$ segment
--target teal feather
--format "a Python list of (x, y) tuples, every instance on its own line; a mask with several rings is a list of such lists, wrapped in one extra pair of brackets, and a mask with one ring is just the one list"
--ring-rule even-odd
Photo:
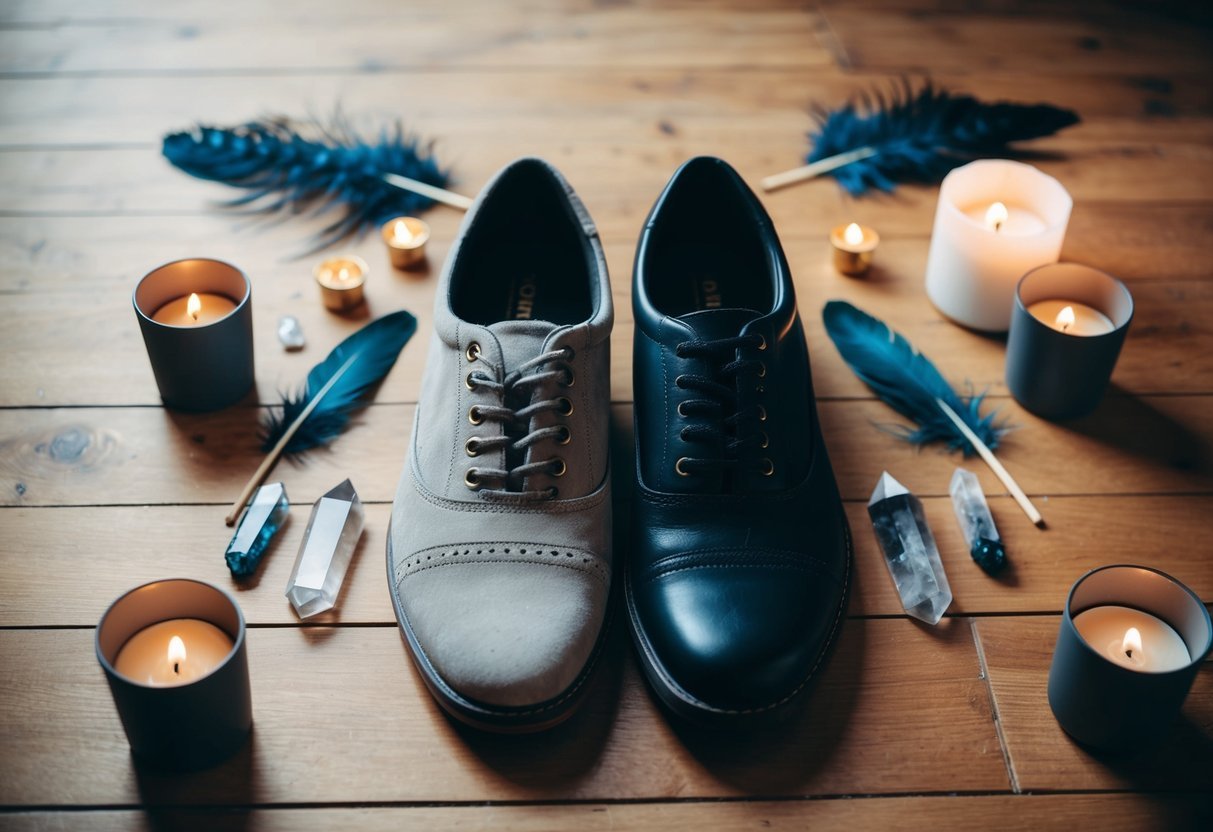
[(989, 449), (995, 448), (1007, 428), (994, 422), (996, 414), (980, 416), (981, 395), (960, 396), (930, 360), (916, 350), (906, 338), (889, 328), (886, 324), (848, 303), (836, 300), (828, 302), (823, 309), (823, 319), (826, 330), (843, 358), (859, 378), (873, 390), (881, 400), (915, 423), (915, 427), (899, 426), (892, 432), (913, 444), (946, 441), (953, 450), (963, 450), (967, 456), (975, 452), (971, 444), (937, 405), (936, 398), (945, 401)]
[[(263, 450), (269, 452), (318, 395), (324, 395), (285, 447), (284, 454), (296, 454), (330, 442), (344, 430), (353, 411), (364, 405), (366, 397), (391, 369), (401, 351), (416, 330), (417, 322), (413, 315), (402, 310), (384, 316), (368, 324), (338, 344), (321, 363), (312, 368), (302, 389), (293, 394), (285, 394), (281, 413), (270, 412), (262, 426)], [(335, 381), (326, 391), (325, 386)]]

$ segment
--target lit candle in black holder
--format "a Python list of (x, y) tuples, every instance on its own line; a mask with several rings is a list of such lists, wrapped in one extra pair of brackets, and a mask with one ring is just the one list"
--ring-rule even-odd
[(1015, 399), (1028, 410), (1048, 419), (1065, 419), (1083, 416), (1095, 409), (1103, 395), (1112, 374), (1133, 315), (1132, 297), (1123, 283), (1102, 271), (1074, 263), (1055, 263), (1031, 270), (1020, 280), (1016, 291), (1007, 346), (1006, 382)]
[(223, 408), (241, 399), (254, 384), (251, 284), (243, 271), (220, 260), (193, 258), (168, 263), (147, 274), (137, 285), (132, 299), (161, 397), (168, 407), (188, 411), (208, 411)]
[(1148, 567), (1117, 565), (1091, 570), (1074, 584), (1066, 602), (1048, 681), (1048, 701), (1061, 727), (1079, 742), (1103, 750), (1121, 750), (1151, 745), (1162, 740), (1181, 708), (1197, 672), (1213, 645), (1213, 621), (1203, 603), (1192, 591), (1172, 577)]

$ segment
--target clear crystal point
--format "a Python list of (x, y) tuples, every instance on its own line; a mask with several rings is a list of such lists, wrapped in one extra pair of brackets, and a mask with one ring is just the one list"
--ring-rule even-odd
[(301, 325), (296, 317), (289, 315), (282, 315), (279, 320), (277, 334), (280, 341), (287, 351), (301, 350), (307, 342)]
[(952, 477), (949, 488), (953, 508), (972, 557), (985, 572), (995, 574), (1006, 566), (1005, 548), (1002, 543), (977, 476), (973, 472), (957, 467)]
[(349, 479), (347, 479), (324, 495), (315, 503), (285, 593), (300, 618), (307, 618), (333, 608), (364, 525), (364, 509)]
[(910, 615), (933, 625), (937, 624), (952, 601), (952, 595), (933, 535), (924, 517), (920, 501), (887, 472), (883, 472), (869, 501), (868, 511), (890, 575), (898, 592), (904, 609)]
[(247, 577), (255, 572), (273, 537), (285, 522), (289, 514), (289, 503), (283, 483), (269, 483), (258, 488), (240, 521), (225, 554), (225, 559), (233, 577)]

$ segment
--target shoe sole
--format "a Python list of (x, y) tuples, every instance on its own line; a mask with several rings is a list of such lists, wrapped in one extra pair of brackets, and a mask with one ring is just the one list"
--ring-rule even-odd
[(665, 707), (676, 715), (694, 724), (711, 727), (733, 725), (752, 720), (773, 719), (789, 708), (806, 693), (818, 670), (823, 666), (835, 643), (849, 602), (850, 581), (853, 564), (853, 547), (849, 523), (843, 511), (842, 519), (847, 551), (847, 569), (843, 577), (843, 595), (831, 629), (807, 675), (788, 695), (767, 705), (746, 709), (726, 709), (713, 706), (692, 695), (680, 686), (661, 664), (644, 633), (634, 602), (631, 581), (631, 568), (624, 570), (625, 596), (631, 635), (643, 674), (650, 688)]
[(603, 624), (592, 652), (581, 672), (571, 685), (557, 697), (534, 705), (514, 707), (495, 706), (477, 702), (461, 695), (445, 682), (429, 660), (413, 632), (395, 590), (390, 521), (386, 549), (387, 577), (397, 622), (415, 665), (419, 671), (431, 695), (446, 712), (463, 723), (484, 731), (508, 734), (534, 733), (556, 726), (570, 717), (584, 700), (590, 687), (589, 683), (608, 638), (612, 617), (614, 581), (609, 592)]

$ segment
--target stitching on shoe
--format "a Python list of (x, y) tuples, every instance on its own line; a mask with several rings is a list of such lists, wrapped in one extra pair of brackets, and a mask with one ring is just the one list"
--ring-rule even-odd
[[(814, 663), (802, 681), (789, 693), (781, 699), (771, 704), (749, 709), (727, 709), (715, 707), (689, 694), (673, 679), (659, 662), (635, 616), (629, 598), (628, 613), (635, 623), (634, 632), (641, 637), (636, 640), (647, 656), (652, 667), (660, 674), (672, 693), (690, 706), (716, 714), (729, 715), (747, 715), (771, 711), (791, 701), (813, 678), (836, 638), (849, 592), (849, 584), (854, 553), (849, 524), (843, 511), (842, 516), (847, 553), (846, 568), (842, 579), (843, 597), (839, 604), (828, 635)], [(625, 582), (631, 584), (631, 576), (625, 574)]]
[(498, 559), (470, 558), (461, 561), (453, 560), (434, 563), (414, 569), (403, 574), (397, 581), (398, 585), (403, 584), (407, 578), (425, 571), (445, 566), (456, 565), (460, 563), (481, 564), (530, 564), (544, 566), (564, 568), (599, 579), (604, 587), (610, 586), (599, 570), (588, 569), (578, 565), (553, 561), (547, 561), (529, 558), (525, 559)]
[(785, 550), (760, 547), (752, 550), (736, 548), (703, 549), (665, 557), (647, 566), (645, 571), (648, 576), (655, 578), (681, 571), (697, 568), (744, 566), (772, 566), (782, 568), (796, 568), (805, 571), (819, 572), (836, 579), (834, 571), (828, 564), (811, 555)]
[[(598, 577), (608, 584), (610, 567), (604, 558), (597, 556), (591, 551), (575, 547), (529, 542), (507, 541), (482, 541), (475, 543), (454, 543), (422, 549), (393, 564), (393, 575), (397, 586), (408, 576), (427, 569), (453, 563), (531, 563), (541, 565), (560, 566)], [(502, 550), (502, 554), (509, 554), (511, 549), (519, 549), (519, 558), (486, 557), (487, 554), (496, 554), (496, 550)], [(420, 566), (421, 560), (431, 561), (436, 554), (440, 561), (427, 566)], [(584, 563), (592, 564), (588, 568), (567, 561), (579, 559)], [(535, 555), (523, 554), (522, 550), (534, 551)]]

